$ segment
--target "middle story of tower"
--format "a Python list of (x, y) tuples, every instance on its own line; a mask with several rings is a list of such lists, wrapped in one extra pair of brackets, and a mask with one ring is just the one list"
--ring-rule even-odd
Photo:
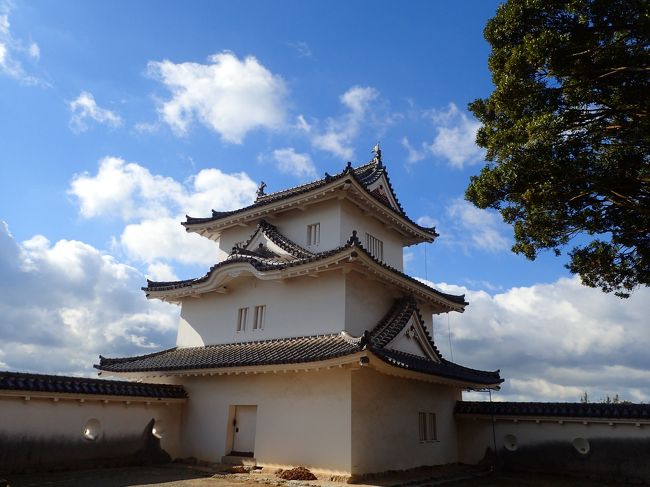
[(261, 188), (255, 203), (243, 209), (227, 212), (214, 212), (211, 218), (188, 218), (184, 224), (187, 230), (215, 241), (216, 263), (203, 278), (168, 283), (148, 282), (147, 296), (181, 304), (181, 315), (176, 346), (189, 347), (344, 333), (357, 337), (374, 328), (398, 300), (406, 298), (415, 300), (424, 327), (433, 334), (432, 315), (453, 311), (463, 312), (466, 303), (464, 297), (440, 292), (403, 273), (403, 247), (434, 240), (437, 235), (434, 229), (419, 226), (407, 217), (394, 194), (384, 167), (376, 161), (356, 169), (349, 167), (338, 175), (299, 187), (266, 195)]

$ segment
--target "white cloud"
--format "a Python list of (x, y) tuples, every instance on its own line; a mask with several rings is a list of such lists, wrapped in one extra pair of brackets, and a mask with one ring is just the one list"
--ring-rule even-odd
[(273, 158), (276, 160), (278, 169), (285, 174), (290, 174), (300, 178), (315, 178), (317, 174), (316, 169), (309, 154), (296, 153), (294, 148), (288, 147), (290, 148), (277, 149), (273, 151)]
[(217, 169), (203, 169), (183, 184), (171, 178), (153, 174), (143, 166), (114, 157), (106, 157), (100, 161), (98, 172), (94, 176), (87, 173), (75, 175), (67, 192), (78, 199), (81, 215), (86, 218), (99, 217), (118, 217), (129, 223), (124, 229), (119, 239), (119, 244), (130, 258), (150, 264), (165, 259), (186, 263), (213, 264), (217, 259), (217, 248), (215, 243), (198, 235), (187, 233), (180, 224), (184, 214), (197, 215), (209, 214), (210, 209), (229, 210), (252, 204), (257, 186), (245, 173), (226, 174)]
[[(506, 379), (500, 398), (506, 400), (578, 401), (581, 393), (586, 391), (593, 400), (618, 393), (623, 400), (650, 401), (650, 358), (647, 353), (650, 343), (647, 315), (647, 303), (650, 298), (650, 288), (641, 288), (627, 301), (581, 285), (578, 277), (560, 279), (555, 282), (511, 289), (494, 295), (444, 283), (432, 284), (445, 292), (465, 294), (470, 304), (464, 314), (454, 313), (449, 315), (452, 338), (454, 361), (472, 367), (493, 370), (499, 368)], [(434, 316), (435, 340), (443, 355), (450, 359), (447, 329), (447, 316)]]
[(27, 46), (24, 41), (15, 37), (11, 31), (11, 24), (9, 19), (9, 15), (12, 8), (12, 4), (5, 2), (0, 5), (0, 39), (0, 73), (15, 79), (27, 85), (47, 85), (43, 81), (32, 75), (27, 73), (23, 65), (25, 61), (38, 61), (40, 54), (40, 49), (37, 43), (32, 41)]
[(313, 53), (310, 47), (307, 42), (301, 41), (293, 43), (289, 43), (289, 46), (293, 48), (296, 52), (299, 58), (303, 58), (312, 57)]
[(147, 263), (157, 262), (162, 259), (175, 261), (186, 264), (195, 264), (211, 265), (217, 262), (218, 247), (216, 243), (195, 233), (189, 233), (180, 225), (179, 218), (162, 217), (145, 219), (140, 222), (127, 225), (120, 236), (120, 243), (130, 258)]
[(31, 42), (29, 46), (28, 50), (29, 56), (36, 60), (40, 59), (40, 48), (37, 43), (33, 42)]
[(170, 265), (160, 262), (153, 262), (148, 265), (147, 272), (147, 278), (154, 281), (161, 281), (166, 282), (179, 280), (174, 272)]
[(3, 368), (39, 372), (94, 375), (92, 364), (97, 362), (99, 354), (117, 356), (147, 353), (156, 348), (173, 346), (177, 326), (178, 308), (162, 302), (147, 300), (139, 288), (145, 278), (137, 270), (119, 262), (89, 245), (78, 241), (61, 240), (53, 244), (41, 235), (22, 243), (16, 242), (4, 222), (0, 222), (0, 274), (4, 277), (0, 286), (0, 331), (3, 341), (1, 358)]
[(247, 133), (255, 128), (279, 129), (284, 125), (285, 115), (285, 100), (287, 89), (282, 78), (272, 73), (253, 56), (249, 56), (241, 60), (229, 52), (221, 52), (210, 57), (207, 64), (186, 62), (177, 64), (167, 60), (149, 63), (149, 72), (171, 91), (172, 98), (160, 104), (159, 112), (163, 120), (179, 135), (187, 134), (191, 123), (196, 120), (217, 133), (226, 141), (240, 144)]
[(0, 34), (4, 34), (5, 35), (9, 34), (10, 28), (10, 23), (9, 19), (8, 14), (4, 14), (0, 15)]
[(478, 147), (475, 142), (477, 132), (480, 126), (479, 122), (468, 117), (465, 113), (460, 111), (454, 103), (449, 103), (447, 110), (429, 110), (426, 115), (432, 120), (436, 133), (433, 142), (427, 146), (433, 155), (444, 157), (453, 168), (461, 169), (465, 166), (479, 163), (484, 160), (484, 150)]
[(424, 150), (418, 150), (413, 147), (410, 143), (407, 137), (403, 137), (401, 141), (402, 146), (407, 150), (407, 162), (412, 164), (421, 160), (425, 158), (426, 154)]
[[(379, 93), (375, 88), (369, 87), (354, 86), (340, 96), (340, 101), (346, 109), (346, 113), (336, 118), (327, 118), (324, 129), (319, 129), (313, 125), (308, 124), (301, 115), (298, 119), (300, 128), (309, 134), (312, 145), (317, 149), (329, 152), (344, 159), (352, 159), (354, 152), (352, 146), (353, 141), (359, 134), (362, 124), (367, 123), (378, 123), (375, 117), (370, 116), (370, 111), (373, 103), (379, 98)], [(385, 117), (388, 122), (391, 117)]]
[(470, 203), (460, 198), (455, 200), (447, 207), (444, 223), (440, 223), (440, 229), (443, 237), (441, 242), (461, 247), (467, 251), (472, 248), (490, 252), (496, 252), (509, 249), (511, 245), (510, 239), (507, 235), (512, 230), (501, 219), (500, 215), (495, 211), (479, 209)]
[(435, 219), (427, 215), (420, 217), (416, 220), (416, 221), (418, 225), (425, 227), (432, 228), (430, 227), (435, 227), (439, 224), (438, 220)]
[(99, 107), (96, 102), (93, 95), (89, 92), (83, 91), (76, 99), (68, 103), (69, 110), (72, 114), (70, 122), (70, 126), (73, 131), (78, 133), (88, 130), (87, 120), (90, 119), (98, 123), (107, 125), (111, 127), (119, 127), (122, 123), (122, 119), (115, 113), (107, 109)]
[(106, 157), (101, 160), (96, 175), (85, 173), (77, 175), (73, 178), (68, 193), (79, 199), (81, 215), (87, 218), (101, 216), (117, 216), (127, 221), (181, 215), (185, 213), (196, 215), (206, 214), (212, 208), (220, 210), (231, 210), (250, 204), (253, 200), (257, 186), (246, 173), (227, 174), (213, 168), (201, 170), (184, 184), (177, 181), (172, 178), (153, 174), (146, 168), (136, 163), (129, 163), (118, 157)]

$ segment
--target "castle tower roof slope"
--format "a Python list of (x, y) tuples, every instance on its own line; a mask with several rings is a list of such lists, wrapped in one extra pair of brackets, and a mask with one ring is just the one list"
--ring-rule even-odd
[(269, 216), (278, 211), (282, 211), (343, 194), (358, 205), (376, 214), (378, 218), (391, 223), (410, 239), (410, 244), (427, 241), (432, 242), (438, 235), (433, 227), (425, 227), (418, 224), (407, 216), (394, 191), (386, 169), (379, 159), (375, 158), (371, 162), (355, 168), (349, 163), (343, 171), (335, 175), (326, 174), (323, 178), (298, 186), (264, 195), (262, 185), (253, 204), (239, 209), (228, 211), (212, 211), (212, 216), (201, 218), (186, 216), (186, 221), (181, 223), (188, 232), (195, 232), (205, 236), (216, 235), (223, 229)]

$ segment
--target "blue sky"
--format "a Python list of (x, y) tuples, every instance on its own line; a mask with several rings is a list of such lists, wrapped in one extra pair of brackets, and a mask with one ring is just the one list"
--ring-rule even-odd
[(645, 288), (626, 302), (583, 287), (564, 268), (566, 257), (543, 255), (533, 263), (509, 251), (513, 232), (495, 214), (477, 210), (462, 200), (465, 186), (483, 165), (483, 153), (473, 142), (478, 122), (466, 111), (467, 103), (492, 91), (482, 30), (499, 2), (191, 2), (25, 2), (0, 0), (0, 219), (5, 222), (0, 249), (5, 322), (0, 327), (5, 348), (0, 350), (0, 368), (86, 374), (97, 355), (144, 353), (173, 345), (178, 310), (161, 303), (147, 302), (138, 291), (146, 276), (158, 279), (198, 277), (211, 265), (211, 249), (184, 234), (178, 223), (185, 213), (204, 217), (213, 209), (230, 209), (250, 202), (256, 185), (263, 179), (271, 192), (341, 170), (349, 159), (356, 165), (369, 161), (371, 148), (379, 139), (392, 181), (403, 206), (413, 219), (436, 225), (441, 236), (434, 244), (405, 250), (406, 271), (441, 288), (466, 293), (471, 304), (465, 314), (436, 319), (441, 351), (470, 366), (501, 369), (507, 381), (502, 398), (577, 400), (582, 390), (597, 398), (617, 393), (630, 400), (648, 400)]

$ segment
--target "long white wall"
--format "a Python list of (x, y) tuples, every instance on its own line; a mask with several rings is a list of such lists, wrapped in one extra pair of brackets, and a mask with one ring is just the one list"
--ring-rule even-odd
[[(158, 421), (159, 427), (164, 424), (161, 446), (173, 458), (180, 455), (180, 426), (182, 415), (182, 405), (177, 403), (164, 404), (153, 401), (148, 405), (144, 402), (131, 401), (128, 405), (124, 401), (116, 402), (87, 398), (82, 401), (75, 399), (30, 396), (29, 401), (22, 397), (0, 396), (0, 442), (5, 446), (0, 448), (0, 465), (9, 459), (14, 464), (5, 467), (18, 466), (24, 459), (28, 467), (44, 466), (61, 467), (69, 464), (73, 467), (88, 464), (96, 458), (124, 457), (133, 454), (142, 447), (147, 435), (146, 427), (153, 420)], [(84, 428), (90, 419), (97, 419), (99, 426), (97, 440), (91, 441), (84, 438)], [(24, 458), (21, 452), (22, 448), (26, 450)]]
[(497, 456), (491, 458), (507, 470), (534, 472), (551, 472), (588, 476), (605, 480), (614, 480), (628, 484), (646, 483), (650, 481), (650, 465), (647, 460), (650, 449), (650, 425), (647, 421), (636, 423), (614, 418), (610, 420), (595, 421), (588, 418), (574, 420), (567, 418), (502, 418), (492, 421), (490, 417), (473, 418), (460, 416), (458, 422), (460, 447), (459, 452), (460, 461), (464, 463), (478, 463), (484, 456), (487, 449), (493, 450), (496, 442)]
[[(345, 328), (345, 277), (341, 272), (333, 271), (320, 274), (317, 278), (309, 277), (294, 278), (283, 281), (261, 281), (255, 278), (241, 279), (229, 286), (230, 290), (227, 294), (214, 293), (201, 295), (196, 298), (188, 298), (183, 301), (177, 343), (179, 347), (200, 346), (214, 344), (243, 342), (323, 334), (338, 333)], [(254, 307), (259, 305), (266, 305), (264, 330), (253, 330)], [(248, 306), (248, 319), (246, 331), (237, 332), (238, 309)]]
[(231, 406), (240, 405), (255, 405), (257, 409), (254, 455), (259, 465), (266, 466), (300, 465), (317, 470), (343, 474), (350, 473), (350, 445), (350, 371), (343, 369), (271, 374), (182, 378), (182, 382), (190, 397), (187, 407), (183, 428), (184, 454), (210, 461), (220, 461), (222, 456), (229, 453), (232, 444), (230, 440)]
[[(458, 388), (384, 375), (365, 367), (352, 373), (352, 471), (359, 474), (412, 468), (424, 465), (439, 465), (458, 461), (458, 448), (456, 424), (453, 415), (454, 406), (461, 394)], [(419, 412), (431, 412), (436, 414), (438, 441), (426, 442), (419, 442)]]
[[(488, 448), (494, 450), (494, 441), (498, 451), (516, 451), (545, 444), (562, 443), (570, 450), (574, 449), (572, 445), (573, 441), (580, 438), (593, 441), (600, 438), (619, 439), (643, 439), (650, 440), (650, 425), (638, 426), (634, 423), (614, 421), (610, 426), (609, 421), (601, 422), (589, 421), (588, 419), (577, 421), (542, 418), (523, 420), (496, 420), (493, 425), (491, 418), (476, 419), (465, 417), (458, 417), (460, 441), (459, 459), (465, 463), (478, 463), (484, 456)], [(514, 437), (516, 445), (511, 444)]]

